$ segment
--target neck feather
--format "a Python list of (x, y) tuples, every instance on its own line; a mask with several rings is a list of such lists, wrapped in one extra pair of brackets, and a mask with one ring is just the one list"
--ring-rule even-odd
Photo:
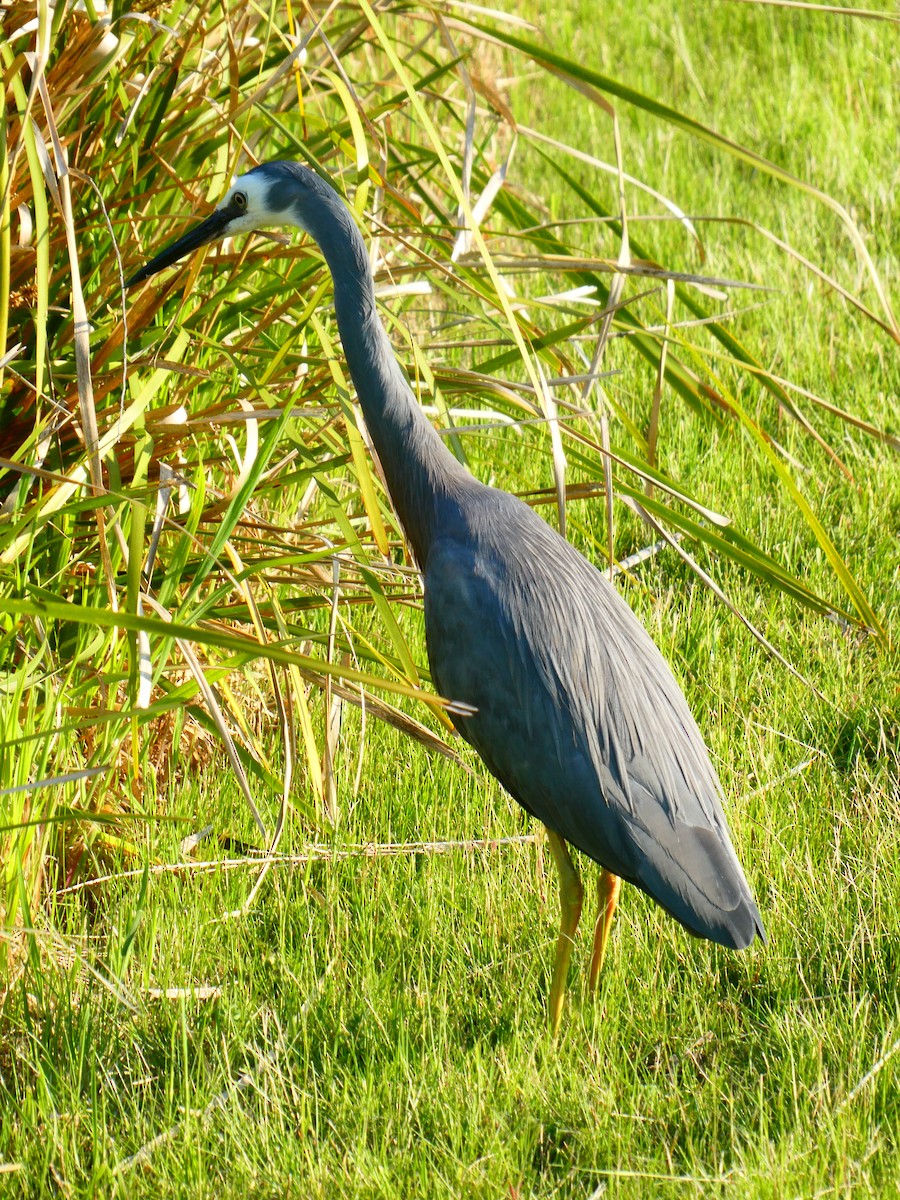
[(419, 565), (423, 568), (432, 539), (456, 519), (461, 492), (476, 484), (464, 467), (451, 455), (421, 409), (398, 362), (376, 310), (373, 279), (363, 240), (345, 204), (337, 196), (323, 219), (306, 226), (322, 250), (333, 276), (336, 316), (348, 367), (390, 495)]

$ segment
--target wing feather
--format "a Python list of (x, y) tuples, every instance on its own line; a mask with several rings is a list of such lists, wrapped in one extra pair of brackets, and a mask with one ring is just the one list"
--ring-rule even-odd
[[(502, 493), (492, 491), (483, 524), (475, 515), (463, 538), (443, 538), (430, 547), (425, 570), (426, 634), (435, 683), (443, 695), (473, 705), (477, 711), (457, 724), (501, 783), (532, 814), (605, 867), (642, 888), (693, 932), (730, 946), (744, 947), (764, 928), (733, 848), (721, 801), (721, 788), (701, 735), (674, 676), (644, 628), (605, 577), (527, 507)], [(496, 497), (510, 501), (497, 521)], [(493, 529), (504, 529), (503, 546), (497, 546)]]

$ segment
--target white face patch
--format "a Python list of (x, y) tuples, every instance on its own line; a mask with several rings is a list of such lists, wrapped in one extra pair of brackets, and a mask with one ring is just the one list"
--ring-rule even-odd
[(217, 211), (227, 208), (236, 208), (235, 196), (239, 194), (245, 197), (246, 202), (243, 212), (238, 212), (228, 224), (227, 232), (228, 236), (261, 228), (270, 225), (285, 225), (285, 214), (270, 211), (266, 203), (270, 184), (262, 175), (246, 174), (234, 179), (228, 192), (217, 207)]

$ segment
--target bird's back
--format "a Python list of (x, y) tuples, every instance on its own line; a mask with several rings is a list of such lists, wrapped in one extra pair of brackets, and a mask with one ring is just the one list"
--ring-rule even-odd
[(673, 675), (644, 628), (604, 576), (521, 501), (473, 482), (447, 506), (423, 562), (427, 643), (436, 687), (446, 697), (475, 707), (476, 713), (456, 723), (506, 789), (533, 815), (612, 872), (642, 888), (691, 931), (732, 948), (744, 948), (763, 930), (761, 919), (732, 846), (720, 799), (720, 786), (701, 735)]

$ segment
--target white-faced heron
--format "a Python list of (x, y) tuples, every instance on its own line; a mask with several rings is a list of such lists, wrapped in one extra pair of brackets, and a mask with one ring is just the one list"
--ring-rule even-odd
[(733, 846), (720, 801), (721, 788), (706, 747), (677, 682), (650, 637), (604, 575), (519, 499), (478, 482), (449, 452), (417, 403), (376, 311), (373, 278), (363, 239), (343, 199), (317, 172), (295, 162), (270, 162), (239, 176), (215, 212), (133, 275), (129, 286), (145, 280), (199, 246), (240, 232), (281, 225), (300, 227), (318, 243), (333, 276), (336, 317), (349, 370), (391, 497), (424, 580), (425, 629), (433, 682), (443, 697), (463, 703), (472, 715), (454, 717), (455, 725), (510, 794), (546, 827), (560, 879), (562, 912), (549, 1005), (552, 1029), (559, 1027), (571, 948), (582, 908), (583, 886), (566, 846), (569, 842), (600, 864), (599, 907), (589, 979), (592, 989), (600, 972), (621, 878), (640, 887), (692, 933), (740, 950), (765, 930)]

